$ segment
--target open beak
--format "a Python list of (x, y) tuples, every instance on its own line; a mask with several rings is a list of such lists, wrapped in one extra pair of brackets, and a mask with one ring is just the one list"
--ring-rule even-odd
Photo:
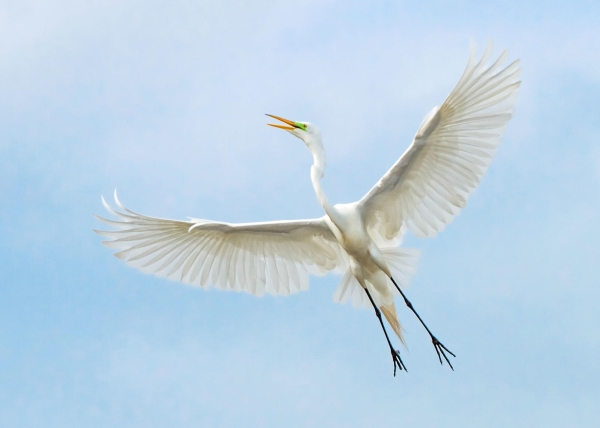
[(294, 128), (299, 128), (294, 122), (274, 115), (266, 114), (268, 116), (278, 120), (288, 125), (274, 124), (267, 124), (270, 126), (275, 127), (289, 131), (296, 129)]

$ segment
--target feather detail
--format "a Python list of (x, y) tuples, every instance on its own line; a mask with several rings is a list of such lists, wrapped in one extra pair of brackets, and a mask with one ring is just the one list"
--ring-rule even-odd
[(410, 147), (373, 188), (358, 202), (368, 230), (389, 242), (402, 232), (401, 225), (406, 225), (418, 237), (434, 236), (453, 220), (466, 203), (467, 197), (478, 185), (489, 165), (508, 122), (512, 115), (519, 85), (520, 68), (518, 60), (502, 69), (502, 64), (507, 55), (505, 50), (489, 68), (487, 63), (491, 56), (491, 42), (486, 48), (481, 59), (476, 62), (473, 50), (461, 79), (441, 106), (430, 111), (421, 124)]
[(395, 305), (393, 302), (390, 304), (381, 306), (380, 309), (383, 314), (390, 325), (402, 343), (402, 344), (406, 346), (406, 344), (402, 334), (402, 328), (398, 319), (396, 311)]
[(276, 295), (289, 295), (308, 289), (308, 273), (321, 275), (331, 271), (344, 271), (347, 267), (347, 257), (323, 218), (318, 219), (274, 222), (235, 224), (196, 219), (181, 221), (156, 218), (138, 214), (124, 207), (118, 199), (115, 190), (115, 202), (121, 211), (113, 208), (102, 198), (103, 205), (117, 220), (109, 220), (96, 216), (98, 220), (118, 230), (94, 231), (110, 240), (102, 242), (105, 246), (117, 250), (115, 256), (145, 272), (202, 287), (212, 286), (219, 289), (242, 291), (261, 296), (266, 292)]

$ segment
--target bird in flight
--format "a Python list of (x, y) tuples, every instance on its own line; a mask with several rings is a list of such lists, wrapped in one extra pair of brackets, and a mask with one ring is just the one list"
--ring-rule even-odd
[(230, 223), (191, 218), (186, 221), (163, 219), (138, 214), (124, 207), (119, 201), (115, 190), (114, 200), (121, 211), (114, 210), (102, 197), (103, 206), (117, 219), (96, 218), (115, 229), (95, 232), (110, 239), (102, 244), (117, 251), (114, 256), (143, 271), (204, 288), (213, 287), (258, 295), (290, 295), (308, 289), (309, 274), (320, 275), (333, 271), (345, 273), (334, 295), (334, 301), (344, 303), (351, 299), (354, 305), (373, 308), (384, 333), (393, 360), (394, 370), (406, 370), (399, 351), (394, 348), (384, 325), (382, 314), (403, 344), (404, 340), (394, 301), (395, 296), (400, 296), (429, 334), (440, 363), (446, 363), (453, 369), (449, 356), (456, 356), (431, 333), (403, 291), (415, 269), (417, 252), (397, 246), (407, 228), (419, 237), (430, 237), (442, 230), (465, 206), (468, 197), (476, 187), (489, 165), (513, 111), (519, 84), (519, 60), (503, 68), (506, 50), (490, 66), (491, 48), (490, 42), (478, 62), (472, 45), (468, 64), (458, 83), (440, 107), (435, 107), (426, 115), (408, 149), (362, 199), (353, 203), (332, 205), (320, 185), (326, 167), (325, 154), (320, 131), (312, 123), (294, 121), (270, 115), (282, 123), (270, 125), (284, 130), (303, 141), (313, 156), (310, 176), (317, 198), (326, 213), (323, 217), (312, 219), (249, 223)]

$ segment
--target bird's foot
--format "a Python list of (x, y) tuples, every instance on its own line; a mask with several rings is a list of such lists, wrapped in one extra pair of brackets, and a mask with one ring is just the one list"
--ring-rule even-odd
[(439, 359), (441, 365), (443, 365), (442, 356), (448, 364), (453, 371), (454, 371), (453, 367), (444, 351), (447, 351), (451, 356), (456, 357), (454, 353), (453, 353), (444, 346), (435, 336), (431, 335), (432, 341)]
[(389, 348), (391, 349), (392, 357), (394, 365), (394, 377), (396, 376), (396, 372), (397, 368), (401, 371), (403, 370), (407, 372), (406, 366), (405, 366), (400, 357), (399, 351), (393, 349), (393, 348)]

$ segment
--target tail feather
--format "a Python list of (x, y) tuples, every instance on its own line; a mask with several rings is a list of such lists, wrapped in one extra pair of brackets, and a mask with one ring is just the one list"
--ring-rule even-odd
[[(399, 248), (383, 248), (382, 251), (383, 256), (395, 280), (402, 289), (406, 288), (410, 283), (410, 277), (416, 273), (416, 267), (418, 259), (418, 250)], [(357, 307), (371, 308), (371, 304), (365, 293), (363, 288), (355, 278), (350, 269), (348, 269), (343, 277), (334, 293), (333, 298), (335, 302), (343, 304), (351, 300), (353, 307)], [(390, 284), (395, 295), (399, 296), (399, 292)], [(378, 299), (375, 293), (373, 296), (377, 303)], [(371, 290), (372, 294), (375, 291)]]
[(402, 328), (399, 322), (397, 317), (395, 304), (392, 302), (391, 304), (382, 306), (379, 308), (392, 328), (402, 343), (402, 344), (406, 346), (406, 344), (402, 334)]

